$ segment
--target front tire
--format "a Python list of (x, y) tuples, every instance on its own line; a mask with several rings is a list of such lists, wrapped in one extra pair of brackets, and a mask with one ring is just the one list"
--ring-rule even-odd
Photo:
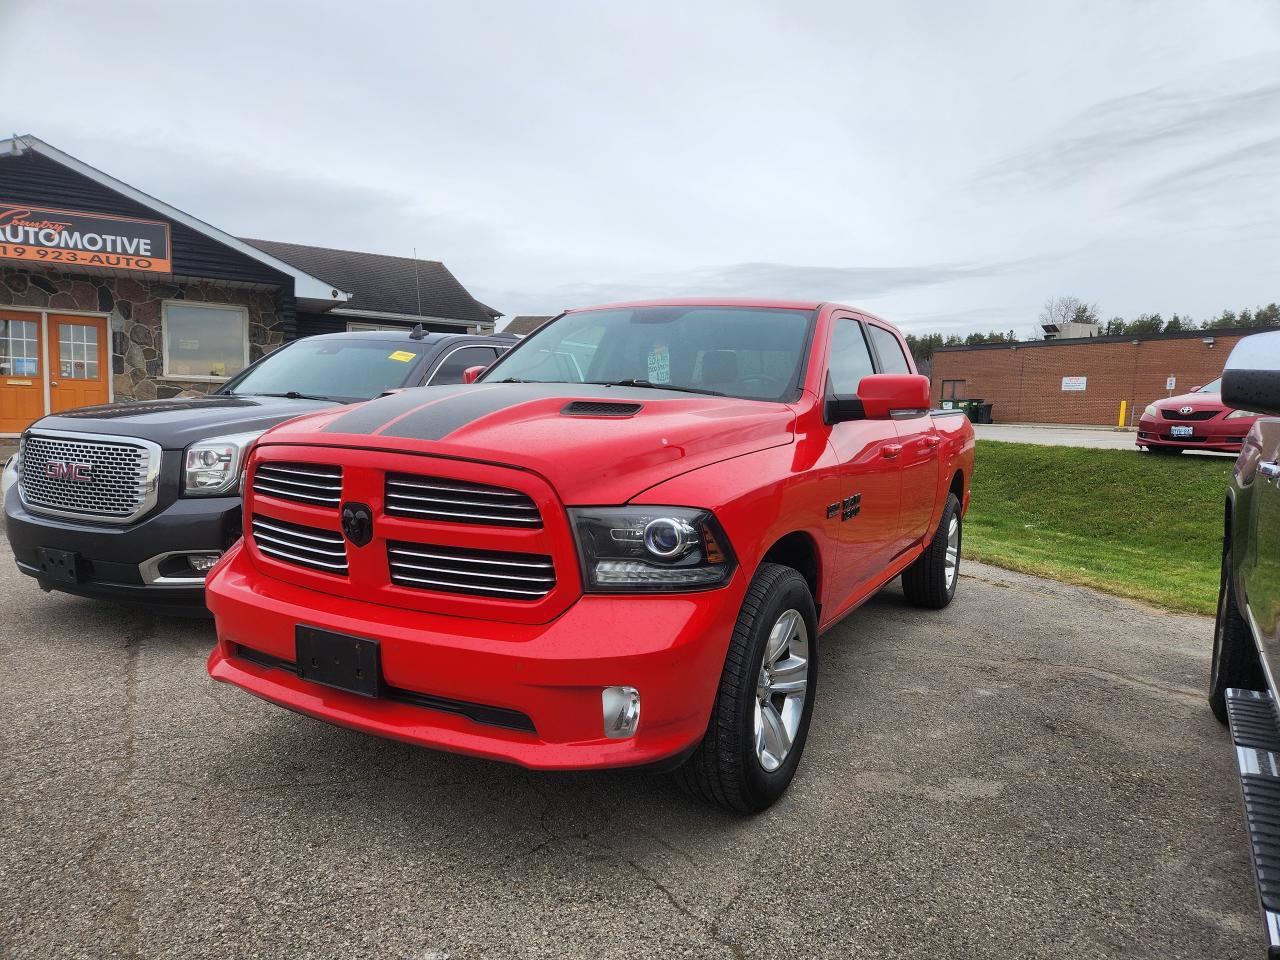
[(676, 771), (676, 779), (687, 792), (709, 803), (746, 814), (764, 810), (781, 797), (793, 779), (805, 745), (816, 692), (818, 652), (816, 610), (807, 582), (794, 568), (764, 562), (750, 584), (734, 630), (707, 731), (692, 755)]
[(930, 609), (943, 609), (954, 598), (959, 576), (963, 521), (959, 501), (954, 493), (949, 493), (938, 527), (929, 545), (921, 555), (902, 575), (902, 586), (907, 600), (914, 605)]
[(1265, 690), (1265, 682), (1258, 654), (1249, 625), (1240, 613), (1236, 598), (1229, 543), (1224, 546), (1219, 602), (1216, 619), (1209, 682), (1209, 704), (1216, 718), (1224, 724), (1228, 722), (1225, 693), (1230, 688)]

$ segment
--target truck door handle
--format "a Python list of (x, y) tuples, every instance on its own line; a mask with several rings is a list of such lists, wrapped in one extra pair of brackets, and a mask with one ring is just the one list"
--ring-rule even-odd
[(1280, 476), (1280, 461), (1261, 462), (1258, 467), (1258, 473), (1268, 479), (1274, 479)]
[(882, 447), (882, 455), (884, 459), (892, 460), (897, 458), (903, 449), (901, 444), (887, 444)]
[(923, 443), (926, 448), (931, 449), (937, 448), (941, 442), (941, 437), (930, 434), (923, 437)]

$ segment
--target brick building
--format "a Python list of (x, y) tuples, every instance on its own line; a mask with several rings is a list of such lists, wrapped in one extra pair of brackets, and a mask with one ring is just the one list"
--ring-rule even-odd
[[(933, 405), (952, 399), (980, 399), (993, 403), (993, 421), (1095, 424), (1116, 424), (1121, 401), (1128, 401), (1130, 423), (1135, 423), (1144, 406), (1156, 399), (1187, 392), (1218, 377), (1230, 351), (1241, 338), (1260, 331), (1235, 329), (1038, 341), (938, 348), (934, 354), (931, 377)], [(1175, 378), (1172, 390), (1167, 387), (1169, 377)]]

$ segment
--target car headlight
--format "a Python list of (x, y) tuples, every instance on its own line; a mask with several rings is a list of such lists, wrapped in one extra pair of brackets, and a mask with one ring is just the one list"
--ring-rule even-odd
[(8, 459), (0, 476), (0, 504), (2, 504), (10, 489), (19, 482), (20, 452)]
[(241, 479), (247, 451), (264, 430), (213, 438), (193, 444), (185, 451), (184, 482), (184, 494), (188, 496), (209, 496), (227, 494), (237, 489)]
[(1228, 414), (1225, 419), (1229, 420), (1233, 419), (1254, 418), (1261, 416), (1262, 415), (1254, 412), (1240, 410), (1236, 410)]
[(586, 591), (591, 592), (680, 592), (710, 589), (727, 583), (737, 563), (722, 528), (709, 511), (682, 507), (635, 506), (578, 508), (569, 509), (581, 560)]
[(1148, 404), (1145, 409), (1143, 415), (1144, 417), (1157, 418), (1159, 413), (1158, 407), (1154, 404)]

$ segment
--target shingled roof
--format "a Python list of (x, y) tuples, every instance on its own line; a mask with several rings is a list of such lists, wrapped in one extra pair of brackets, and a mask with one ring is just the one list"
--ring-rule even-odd
[(318, 247), (283, 242), (242, 238), (245, 243), (353, 294), (352, 300), (342, 305), (349, 310), (428, 317), (450, 318), (475, 322), (488, 322), (500, 317), (501, 313), (475, 299), (441, 262)]
[(512, 318), (503, 329), (503, 333), (526, 335), (531, 333), (553, 318), (551, 315), (519, 315)]

